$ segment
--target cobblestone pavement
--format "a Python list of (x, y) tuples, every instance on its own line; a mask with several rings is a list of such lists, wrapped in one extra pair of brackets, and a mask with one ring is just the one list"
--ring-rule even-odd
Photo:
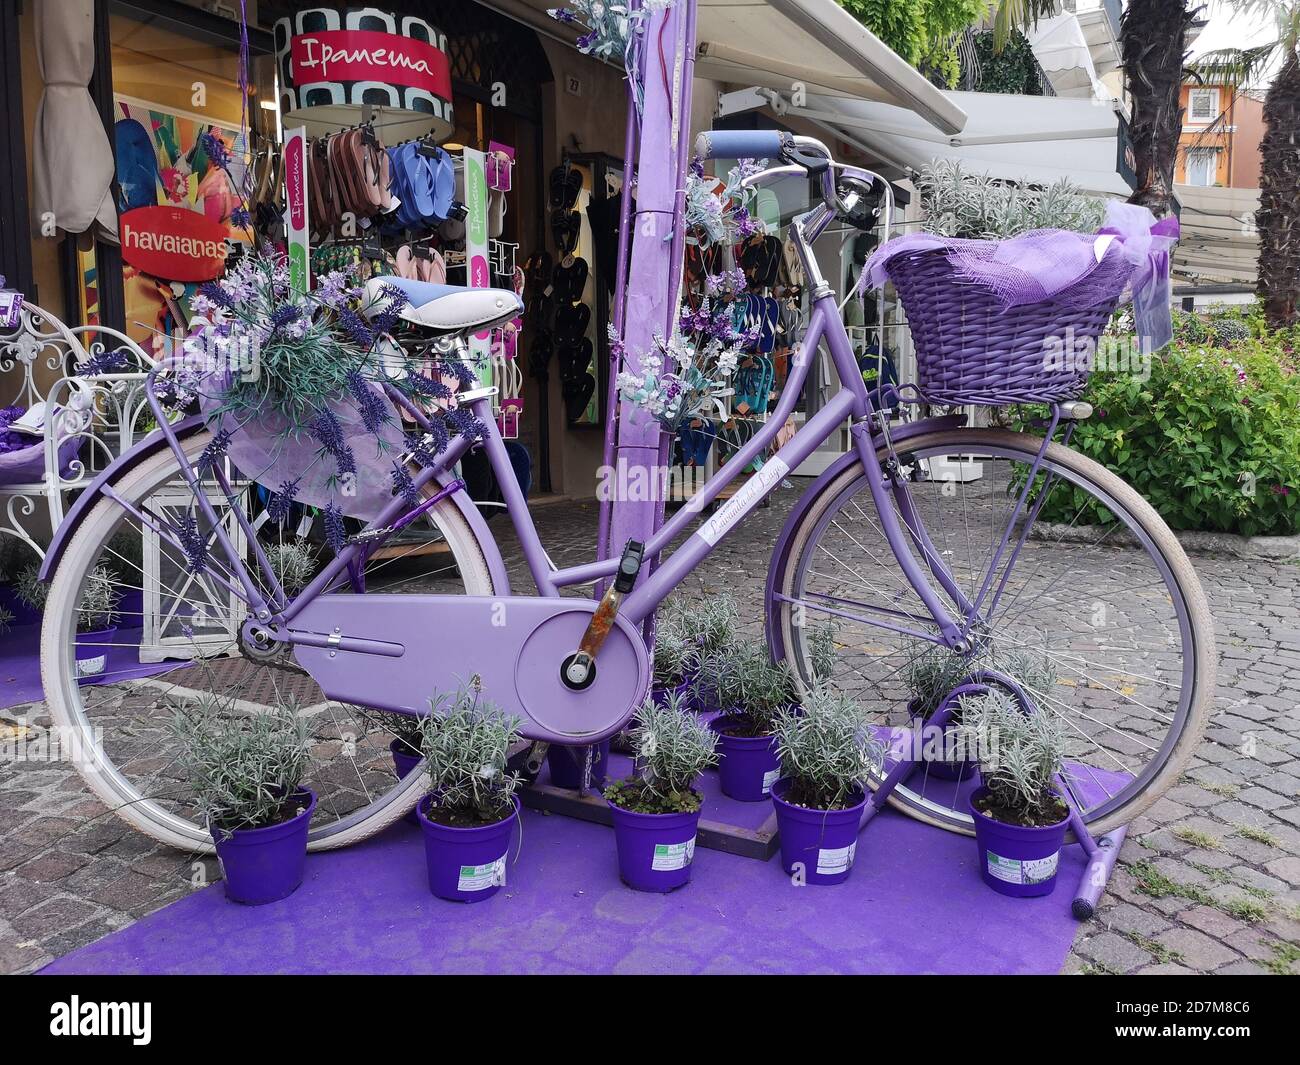
[[(1218, 701), (1208, 736), (1180, 783), (1132, 825), (1119, 868), (1095, 919), (1082, 925), (1064, 970), (1069, 973), (1163, 972), (1281, 973), (1300, 970), (1300, 567), (1195, 559), (1215, 613), (1220, 657)], [(108, 814), (70, 767), (62, 764), (0, 764), (0, 972), (26, 972), (136, 920), (216, 878), (215, 865), (157, 845)], [(761, 631), (760, 603), (769, 550), (796, 492), (786, 489), (750, 518), (744, 540), (726, 540), (691, 580), (702, 593), (728, 589), (743, 602), (747, 627)], [(595, 504), (563, 502), (537, 507), (537, 523), (554, 561), (561, 567), (590, 559), (596, 513)], [(511, 566), (517, 592), (530, 590), (505, 517), (492, 521)], [(44, 723), (36, 706), (10, 708), (5, 714), (29, 713), (37, 724)]]

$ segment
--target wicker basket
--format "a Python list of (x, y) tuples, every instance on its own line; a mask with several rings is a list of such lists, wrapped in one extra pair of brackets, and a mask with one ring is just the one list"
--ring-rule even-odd
[[(1090, 338), (1094, 343), (1108, 323), (1119, 298), (1083, 310), (1049, 301), (1008, 308), (999, 303), (987, 286), (958, 279), (944, 249), (934, 249), (894, 257), (887, 267), (909, 321), (918, 367), (918, 387), (930, 403), (994, 405), (1062, 401), (1078, 397), (1086, 385), (1092, 363), (1081, 354)], [(1054, 346), (1048, 338), (1061, 338)]]

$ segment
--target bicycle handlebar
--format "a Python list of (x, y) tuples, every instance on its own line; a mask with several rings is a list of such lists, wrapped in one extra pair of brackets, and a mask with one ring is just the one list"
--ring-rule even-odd
[(715, 130), (700, 132), (695, 143), (695, 155), (701, 159), (727, 158), (784, 159), (787, 151), (793, 147), (793, 138), (790, 134), (774, 130)]

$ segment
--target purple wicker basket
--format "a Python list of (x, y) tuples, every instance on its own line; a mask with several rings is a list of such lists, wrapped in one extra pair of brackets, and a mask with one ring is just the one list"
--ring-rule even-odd
[[(1118, 298), (1084, 309), (1049, 301), (1009, 308), (1000, 304), (988, 287), (958, 279), (944, 248), (899, 255), (889, 261), (888, 272), (906, 312), (913, 339), (918, 369), (917, 384), (927, 401), (938, 404), (1008, 405), (1017, 403), (1058, 402), (1078, 397), (1086, 385), (1092, 361), (1071, 355), (1103, 332), (1118, 302)], [(1064, 340), (1053, 346), (1050, 338), (1073, 338), (1065, 358), (1059, 358)]]

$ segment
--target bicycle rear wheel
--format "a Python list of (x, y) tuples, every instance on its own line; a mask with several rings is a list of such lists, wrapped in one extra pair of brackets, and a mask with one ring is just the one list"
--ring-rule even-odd
[[(208, 852), (213, 848), (179, 772), (170, 724), (177, 710), (245, 714), (289, 704), (311, 721), (313, 766), (305, 783), (319, 795), (308, 844), (314, 850), (343, 846), (367, 838), (407, 813), (422, 790), (420, 772), (399, 780), (389, 745), (409, 728), (409, 717), (329, 701), (289, 654), (271, 657), (244, 646), (238, 632), (249, 608), (216, 579), (231, 576), (217, 547), (196, 570), (167, 541), (147, 534), (140, 521), (115, 500), (105, 497), (95, 503), (70, 542), (51, 582), (41, 637), (42, 676), (51, 718), (84, 745), (75, 762), (88, 786), (112, 811), (153, 838), (189, 851)], [(432, 507), (422, 541), (366, 565), (366, 589), (388, 593), (495, 594), (491, 574), (475, 533), (450, 498)], [(196, 511), (171, 450), (163, 450), (123, 476), (113, 489), (126, 502), (171, 522)], [(106, 574), (123, 597), (117, 604), (116, 632), (89, 651), (104, 656), (93, 676), (79, 676), (78, 658), (88, 655), (86, 634), (78, 632), (78, 613), (84, 620), (89, 591)], [(318, 569), (324, 558), (309, 559), (313, 546), (287, 532), (269, 536), (265, 526), (258, 538), (272, 553), (288, 541)], [(185, 453), (193, 463), (212, 436), (200, 430), (182, 441)], [(255, 487), (236, 486), (239, 505), (247, 508)], [(210, 471), (203, 484), (211, 499), (221, 495)], [(246, 558), (249, 573), (261, 580), (256, 564)], [(332, 588), (329, 594), (346, 594), (347, 586)]]
[[(1090, 830), (1101, 834), (1136, 817), (1176, 781), (1204, 730), (1214, 689), (1215, 658), (1212, 622), (1203, 590), (1184, 552), (1162, 519), (1130, 486), (1092, 460), (1052, 443), (1038, 472), (1032, 497), (1047, 491), (1042, 515), (1026, 536), (972, 651), (964, 658), (998, 664), (1010, 653), (1029, 653), (1049, 664), (1053, 679), (1028, 692), (1041, 709), (1062, 719), (1068, 738), (1066, 779)], [(921, 631), (935, 632), (933, 620), (898, 568), (860, 463), (836, 476), (804, 512), (774, 575), (769, 637), (778, 656), (788, 658), (804, 684), (812, 682), (812, 624), (832, 619), (837, 652), (829, 684), (859, 699), (880, 736), (895, 736), (912, 722), (907, 664), (931, 643), (870, 623), (882, 621)], [(983, 584), (1041, 440), (997, 429), (939, 430), (898, 445), (913, 503), (937, 554), (962, 592), (973, 602)], [(923, 761), (889, 799), (907, 814), (952, 831), (973, 831), (965, 799), (977, 782), (969, 770), (947, 780)], [(909, 546), (924, 572), (930, 547)], [(1006, 554), (989, 593), (1002, 586)], [(954, 599), (932, 582), (956, 615)], [(1006, 552), (1016, 547), (1018, 527)]]

